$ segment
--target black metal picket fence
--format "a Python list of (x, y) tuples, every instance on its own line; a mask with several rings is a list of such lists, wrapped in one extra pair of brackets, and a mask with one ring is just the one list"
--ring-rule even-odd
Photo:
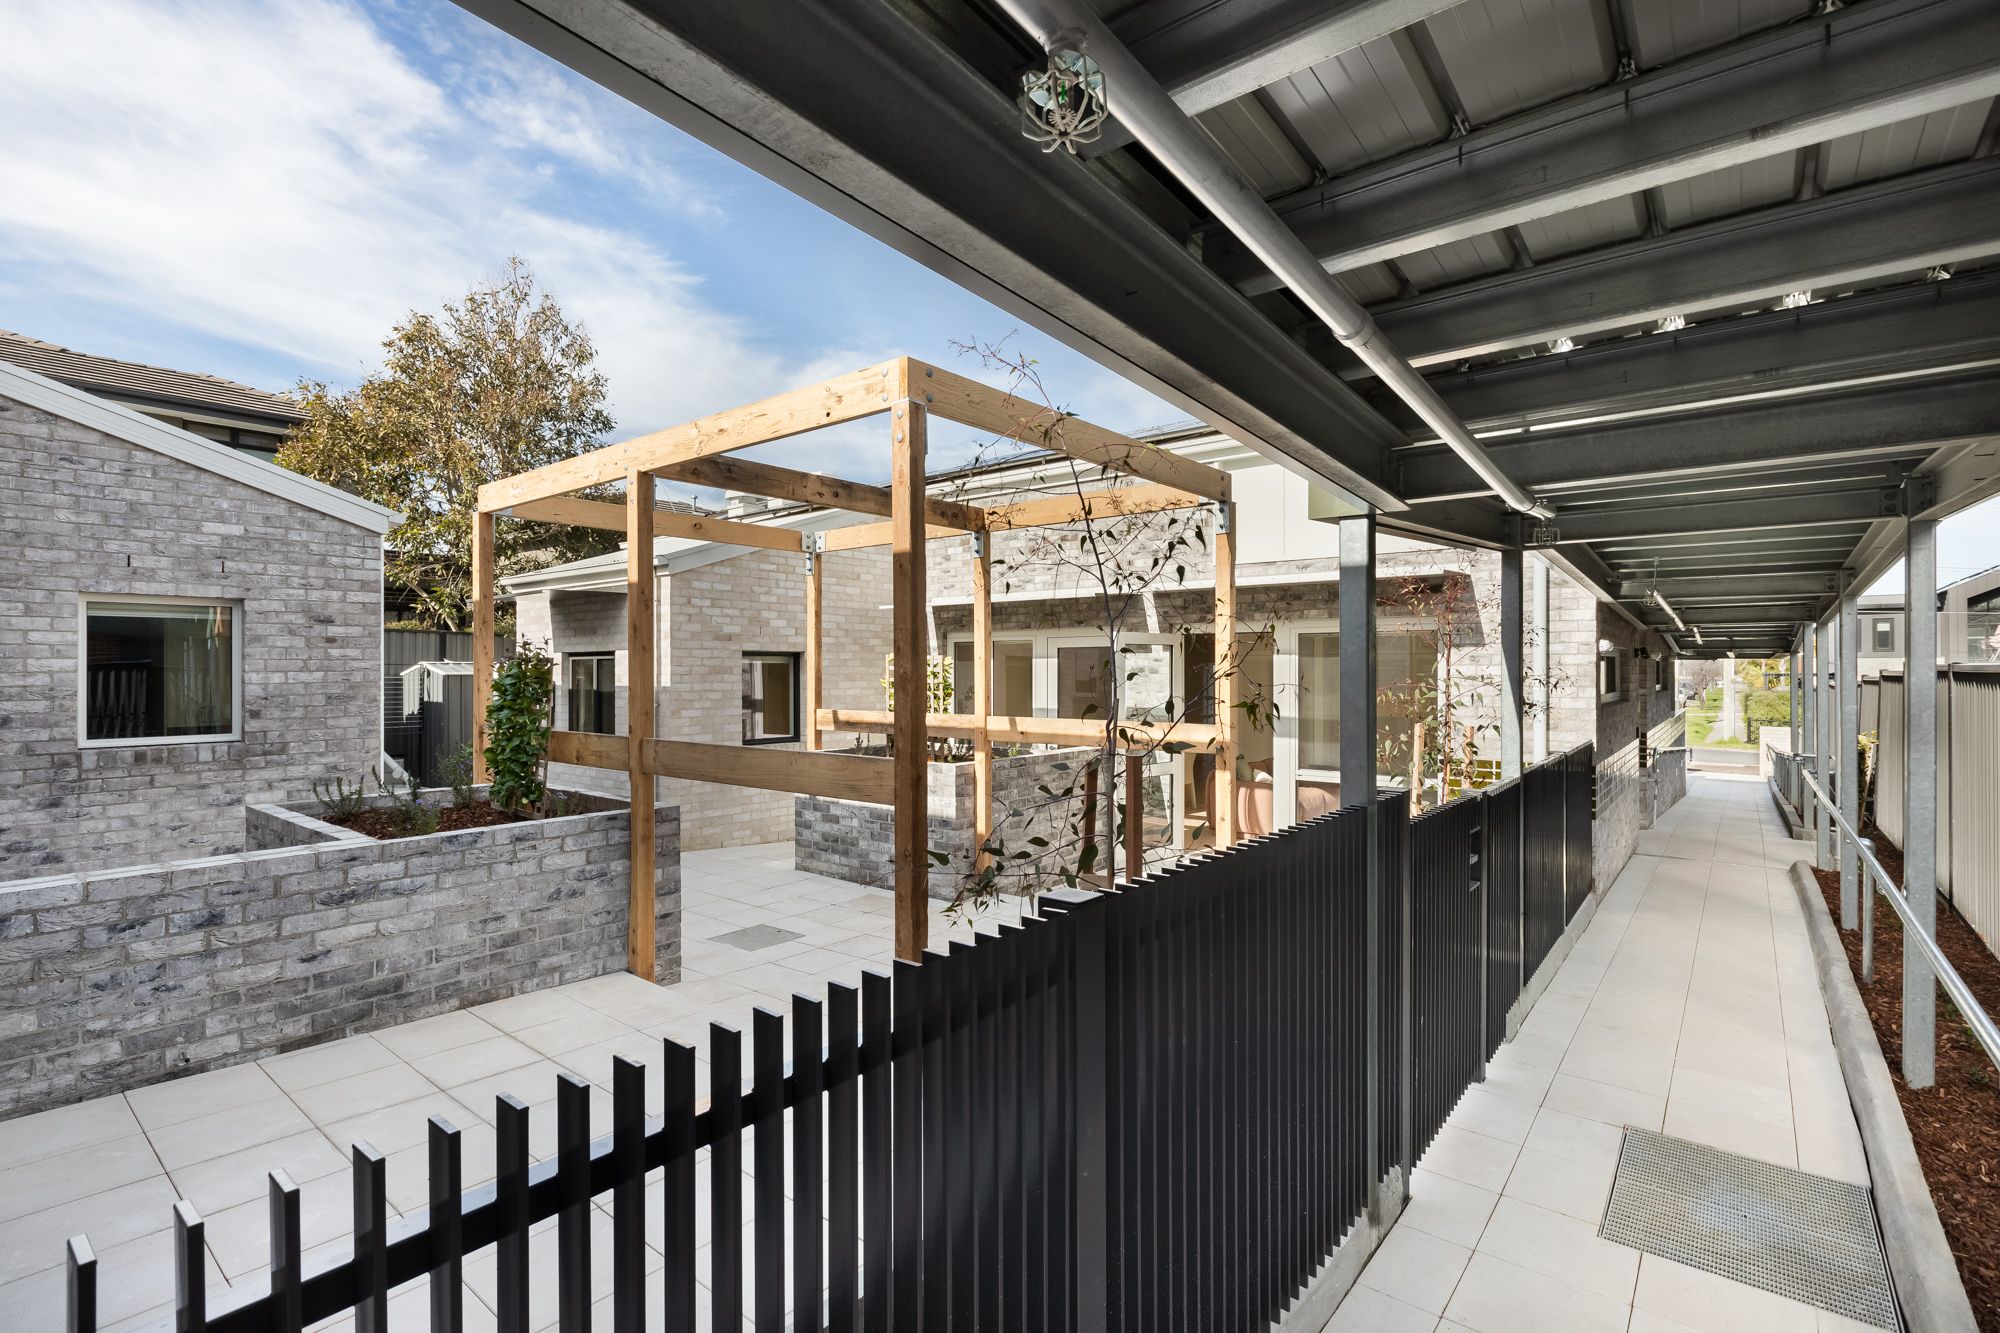
[[(1040, 916), (793, 1004), (792, 1019), (757, 1009), (747, 1036), (718, 1023), (708, 1032), (709, 1097), (698, 1097), (694, 1048), (662, 1041), (660, 1112), (648, 1115), (646, 1068), (622, 1058), (613, 1064), (611, 1134), (590, 1137), (590, 1085), (568, 1074), (557, 1081), (555, 1156), (530, 1160), (530, 1107), (505, 1094), (495, 1101), (495, 1180), (465, 1190), (460, 1130), (434, 1118), (429, 1127), (429, 1208), (391, 1219), (384, 1157), (364, 1143), (352, 1148), (353, 1253), (305, 1271), (297, 1185), (271, 1175), (269, 1282), (210, 1300), (204, 1286), (205, 1223), (185, 1201), (176, 1207), (177, 1333), (289, 1333), (352, 1312), (358, 1333), (386, 1331), (390, 1291), (427, 1276), (430, 1328), (462, 1328), (466, 1256), (497, 1250), (492, 1300), (501, 1333), (548, 1326), (582, 1331), (606, 1298), (613, 1329), (914, 1330), (1259, 1330), (1275, 1320), (1363, 1213), (1376, 1186), (1423, 1149), (1495, 1045), (1493, 1031), (1525, 981), (1524, 933), (1536, 910), (1566, 914), (1566, 879), (1588, 887), (1589, 829), (1568, 826), (1575, 810), (1588, 816), (1589, 746), (1412, 820), (1404, 795), (1333, 813), (1145, 878), (1118, 893), (1050, 895)], [(96, 1329), (97, 1263), (82, 1237), (70, 1242), (70, 1330)], [(555, 1291), (531, 1291), (530, 1230), (554, 1218)], [(594, 1200), (610, 1196), (610, 1261), (592, 1258)], [(1371, 841), (1384, 892), (1370, 896)]]

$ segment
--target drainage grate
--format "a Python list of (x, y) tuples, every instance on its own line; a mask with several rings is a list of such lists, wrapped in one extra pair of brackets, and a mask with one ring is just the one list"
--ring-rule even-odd
[(1602, 1237), (1887, 1330), (1899, 1326), (1868, 1189), (1643, 1130), (1628, 1127), (1601, 1233)]

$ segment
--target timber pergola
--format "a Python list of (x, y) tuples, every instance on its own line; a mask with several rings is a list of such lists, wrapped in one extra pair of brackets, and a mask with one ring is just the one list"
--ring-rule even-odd
[[(477, 780), (485, 781), (486, 714), (494, 669), (495, 522), (505, 518), (624, 531), (627, 554), (628, 725), (626, 737), (553, 731), (551, 761), (627, 772), (631, 786), (628, 970), (650, 979), (654, 970), (654, 778), (667, 777), (885, 804), (894, 808), (895, 947), (898, 958), (919, 958), (928, 936), (927, 736), (970, 738), (975, 768), (975, 869), (984, 864), (992, 829), (994, 743), (1102, 744), (1110, 731), (1119, 740), (1173, 738), (1218, 755), (1213, 827), (1217, 847), (1234, 842), (1237, 713), (1233, 673), (1218, 673), (1213, 724), (992, 716), (990, 533), (1214, 504), (1220, 509), (1214, 552), (1216, 661), (1234, 660), (1236, 615), (1232, 492), (1228, 474), (911, 358), (900, 358), (480, 486), (473, 538), (474, 747)], [(805, 558), (804, 751), (785, 751), (655, 736), (655, 537), (670, 536), (801, 553)], [(891, 548), (893, 709), (879, 713), (822, 708), (822, 554), (885, 545)], [(932, 416), (1077, 459), (1140, 483), (1115, 490), (980, 507), (928, 496), (924, 472), (928, 423)], [(926, 715), (927, 602), (925, 540), (973, 535), (974, 695), (970, 714)], [(891, 482), (885, 488), (730, 457), (739, 450), (882, 414), (889, 416)], [(740, 491), (884, 518), (817, 535), (656, 508), (655, 478)], [(822, 732), (885, 731), (894, 741), (888, 757), (824, 751)], [(624, 504), (581, 498), (573, 493), (623, 482)]]

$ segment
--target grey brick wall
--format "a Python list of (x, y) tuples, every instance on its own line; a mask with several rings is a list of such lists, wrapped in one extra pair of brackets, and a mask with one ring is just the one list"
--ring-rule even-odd
[[(302, 799), (318, 777), (361, 774), (380, 754), (381, 539), (359, 527), (0, 397), (0, 532), (7, 536), (8, 568), (0, 583), (0, 642), (7, 656), (0, 678), (0, 881), (241, 850), (245, 803)], [(84, 749), (78, 745), (79, 598), (86, 594), (178, 596), (241, 601), (243, 738), (229, 742)]]
[[(744, 652), (803, 652), (805, 571), (803, 555), (761, 550), (662, 576), (657, 583), (657, 732), (666, 738), (736, 744), (742, 737), (741, 662)], [(883, 708), (884, 658), (890, 643), (887, 549), (870, 549), (824, 556), (822, 596), (825, 707), (858, 709)], [(689, 850), (779, 841), (792, 837), (792, 798), (789, 794), (674, 779), (659, 779), (656, 798), (681, 807)], [(623, 593), (543, 592), (521, 596), (516, 612), (522, 642), (553, 642), (558, 652), (614, 652), (617, 659), (617, 731), (624, 735), (628, 716)], [(628, 790), (623, 773), (556, 765), (553, 777), (572, 788), (620, 796)], [(831, 734), (826, 741), (831, 749), (853, 739)]]
[[(218, 857), (17, 881), (0, 887), (0, 1115), (17, 1114), (139, 1086), (171, 1075), (241, 1062), (470, 1005), (619, 970), (625, 965), (629, 812), (618, 808), (575, 816), (384, 842), (354, 836)], [(679, 979), (680, 936), (679, 813), (667, 806), (656, 816), (658, 976)], [(317, 830), (269, 811), (251, 813), (263, 836), (304, 838)]]

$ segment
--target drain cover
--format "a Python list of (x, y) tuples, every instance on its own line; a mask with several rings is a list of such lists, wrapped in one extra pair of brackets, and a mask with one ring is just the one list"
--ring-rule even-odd
[(727, 944), (748, 951), (761, 950), (802, 938), (801, 933), (762, 923), (744, 927), (712, 937), (713, 942)]
[(1868, 1189), (1643, 1130), (1628, 1127), (1601, 1234), (1604, 1238), (1885, 1329), (1899, 1326)]

